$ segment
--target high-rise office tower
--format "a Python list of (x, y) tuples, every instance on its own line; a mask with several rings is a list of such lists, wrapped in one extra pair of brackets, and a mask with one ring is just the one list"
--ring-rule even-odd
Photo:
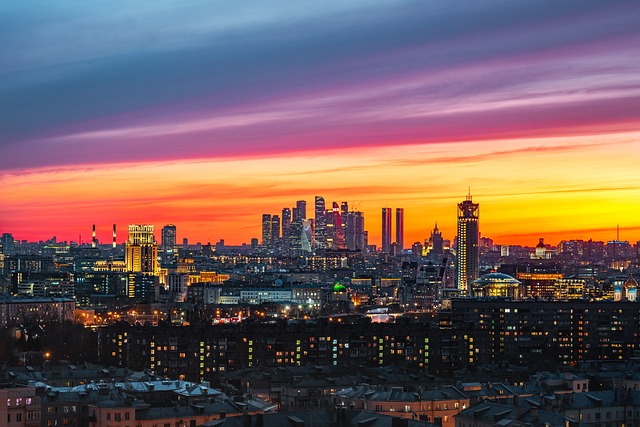
[(345, 240), (344, 231), (342, 225), (342, 220), (340, 210), (337, 203), (333, 201), (332, 209), (331, 222), (333, 226), (333, 232), (332, 249), (341, 249), (345, 248)]
[(471, 283), (479, 277), (479, 204), (472, 201), (471, 194), (468, 194), (466, 200), (458, 204), (457, 215), (458, 213), (458, 230), (456, 255), (457, 267), (457, 286), (465, 295), (469, 295), (470, 287)]
[(404, 208), (396, 208), (396, 240), (398, 251), (400, 252), (404, 251)]
[(327, 249), (327, 223), (326, 210), (325, 199), (321, 196), (315, 196), (315, 239), (316, 249)]
[(96, 248), (97, 246), (96, 228), (96, 226), (97, 225), (93, 224), (92, 229), (92, 248)]
[(392, 208), (382, 208), (382, 252), (386, 253), (390, 253), (391, 243), (391, 216)]
[(296, 210), (294, 210), (294, 216), (293, 221), (298, 221), (302, 222), (305, 219), (307, 219), (306, 212), (306, 201), (302, 200), (298, 200), (296, 203)]
[(15, 241), (11, 233), (4, 233), (0, 238), (0, 244), (2, 247), (2, 253), (6, 255), (10, 255), (14, 253), (15, 249)]
[(358, 251), (365, 252), (366, 248), (366, 243), (364, 227), (364, 216), (362, 212), (352, 211), (347, 214), (345, 233), (345, 241), (347, 248), (351, 251)]
[(157, 254), (157, 246), (154, 236), (154, 225), (129, 225), (129, 236), (125, 246), (125, 259), (127, 271), (132, 272), (139, 272), (152, 275), (157, 275), (158, 271)]
[(348, 202), (342, 202), (340, 208), (340, 212), (342, 221), (341, 225), (343, 229), (343, 233), (346, 227), (346, 223), (349, 210), (348, 207)]
[(116, 236), (117, 236), (116, 231), (116, 224), (113, 224), (112, 239), (112, 248), (115, 249), (117, 245)]
[(266, 247), (270, 246), (271, 242), (271, 231), (272, 227), (271, 222), (271, 214), (262, 214), (262, 245)]
[(290, 236), (291, 214), (291, 209), (289, 208), (283, 208), (282, 211), (282, 236), (285, 241), (288, 241)]
[(161, 234), (161, 244), (160, 249), (162, 253), (162, 258), (163, 264), (170, 264), (174, 261), (176, 253), (175, 249), (176, 243), (176, 226), (172, 224), (168, 224), (163, 227)]
[(280, 236), (280, 219), (278, 215), (273, 215), (271, 219), (271, 243), (274, 247), (275, 246)]

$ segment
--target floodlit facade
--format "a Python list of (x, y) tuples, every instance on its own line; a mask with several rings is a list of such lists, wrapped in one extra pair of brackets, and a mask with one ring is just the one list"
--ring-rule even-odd
[(479, 203), (473, 203), (471, 194), (468, 194), (466, 200), (458, 204), (458, 237), (456, 254), (457, 268), (457, 288), (465, 294), (469, 294), (471, 283), (478, 278), (479, 274)]
[(157, 263), (158, 248), (154, 236), (154, 225), (129, 225), (129, 237), (125, 247), (125, 260), (128, 272), (149, 274), (154, 275), (158, 275), (158, 261)]

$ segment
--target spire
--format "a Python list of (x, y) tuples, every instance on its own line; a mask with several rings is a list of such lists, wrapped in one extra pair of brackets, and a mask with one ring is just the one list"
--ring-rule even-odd
[(470, 190), (470, 186), (468, 189), (468, 193), (466, 199), (466, 200), (471, 201), (472, 201), (472, 196)]
[(434, 231), (438, 231), (438, 225), (436, 220), (435, 225)]

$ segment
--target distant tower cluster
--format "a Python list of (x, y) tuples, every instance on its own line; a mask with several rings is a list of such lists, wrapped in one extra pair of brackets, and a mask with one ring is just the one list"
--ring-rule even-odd
[(479, 203), (473, 203), (471, 194), (469, 193), (464, 201), (458, 204), (458, 221), (457, 223), (458, 227), (456, 259), (457, 263), (457, 288), (466, 295), (469, 295), (471, 283), (479, 277)]
[(306, 201), (298, 200), (293, 208), (283, 208), (281, 219), (278, 215), (262, 214), (262, 248), (296, 256), (327, 250), (338, 250), (365, 251), (368, 245), (367, 233), (364, 229), (364, 215), (357, 211), (350, 211), (348, 202), (333, 202), (329, 211), (323, 196), (315, 196), (313, 214), (314, 218), (308, 218)]

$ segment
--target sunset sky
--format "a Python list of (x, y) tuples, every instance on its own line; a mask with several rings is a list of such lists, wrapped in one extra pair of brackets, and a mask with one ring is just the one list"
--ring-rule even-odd
[(446, 239), (455, 236), (456, 204), (470, 191), (480, 206), (480, 232), (501, 244), (535, 245), (540, 236), (553, 245), (564, 239), (613, 240), (619, 223), (621, 240), (640, 241), (640, 1), (618, 1), (479, 1), (437, 0), (391, 1), (356, 0), (319, 2), (258, 0), (228, 1), (61, 1), (5, 0), (0, 10), (0, 233), (9, 232), (17, 239), (44, 240), (56, 235), (61, 240), (89, 239), (93, 223), (102, 242), (111, 241), (111, 224), (117, 223), (123, 242), (127, 224), (177, 224), (178, 240), (240, 244), (260, 235), (261, 213), (276, 214), (303, 198), (312, 216), (314, 195), (323, 195), (328, 203), (345, 201), (364, 213), (371, 244), (380, 244), (381, 207), (405, 207), (406, 245), (427, 238), (436, 220)]

